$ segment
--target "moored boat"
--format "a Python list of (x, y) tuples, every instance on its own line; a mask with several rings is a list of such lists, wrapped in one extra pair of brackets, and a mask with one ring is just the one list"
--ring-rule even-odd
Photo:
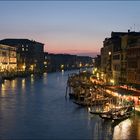
[(108, 120), (109, 119), (115, 121), (120, 121), (120, 122), (130, 117), (132, 113), (133, 107), (134, 106), (127, 106), (125, 107), (120, 108), (116, 109), (116, 108), (110, 110), (108, 113), (104, 114), (100, 114), (99, 116), (103, 119)]

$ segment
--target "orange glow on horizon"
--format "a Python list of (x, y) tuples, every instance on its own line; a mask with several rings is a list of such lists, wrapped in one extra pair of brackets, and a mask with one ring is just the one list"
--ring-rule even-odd
[(95, 45), (94, 42), (92, 45), (91, 42), (87, 43), (86, 42), (82, 43), (84, 42), (78, 43), (68, 43), (64, 41), (63, 43), (61, 42), (62, 43), (57, 42), (45, 43), (44, 51), (51, 53), (55, 53), (56, 54), (60, 53), (63, 54), (61, 53), (70, 54), (84, 54), (88, 55), (89, 53), (89, 56), (97, 56), (95, 55), (100, 54), (100, 50), (101, 48), (95, 46), (99, 46), (97, 41)]
[(44, 50), (49, 53), (58, 54), (66, 54), (79, 55), (93, 56), (97, 56), (96, 55), (101, 53), (98, 52), (90, 51), (86, 50), (88, 51), (84, 50), (86, 51), (82, 50), (84, 51), (80, 50), (55, 50), (51, 49), (53, 50), (49, 49)]

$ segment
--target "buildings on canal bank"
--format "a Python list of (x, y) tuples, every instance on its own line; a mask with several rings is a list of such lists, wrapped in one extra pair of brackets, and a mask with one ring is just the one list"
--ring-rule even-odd
[(47, 66), (48, 71), (58, 71), (65, 70), (80, 69), (82, 67), (91, 67), (93, 63), (92, 62), (92, 58), (87, 56), (81, 56), (66, 54), (53, 54), (45, 53), (45, 63)]
[[(117, 85), (113, 87), (115, 91), (116, 95), (121, 94), (126, 98), (129, 98), (134, 100), (136, 106), (140, 104), (140, 92), (139, 88), (140, 84), (140, 32), (131, 32), (129, 29), (128, 32), (112, 32), (110, 38), (106, 38), (103, 42), (103, 46), (101, 49), (101, 63), (99, 63), (98, 63), (98, 74), (103, 81), (108, 85)], [(100, 68), (99, 65), (99, 64), (100, 64)], [(127, 95), (126, 97), (124, 96)]]
[[(49, 54), (48, 52), (44, 52), (44, 44), (33, 40), (25, 39), (4, 39), (0, 41), (0, 44), (4, 44), (2, 45), (5, 46), (5, 48), (3, 46), (4, 50), (6, 48), (6, 46), (13, 46), (11, 47), (15, 50), (16, 56), (15, 54), (16, 62), (16, 70), (20, 72), (20, 71), (24, 71), (33, 73), (40, 72), (50, 72), (55, 71), (68, 70), (75, 69), (83, 67), (88, 67), (92, 66), (92, 58), (87, 56), (81, 56), (66, 54)], [(4, 68), (9, 66), (7, 65), (2, 67), (4, 67)], [(10, 52), (11, 54), (11, 50), (10, 48)], [(1, 59), (0, 62), (2, 62), (3, 63)]]
[(129, 29), (128, 32), (112, 32), (110, 38), (105, 38), (105, 40), (103, 42), (103, 46), (101, 49), (101, 60), (100, 58), (101, 63), (100, 64), (98, 59), (98, 62), (96, 57), (95, 61), (96, 61), (95, 66), (99, 67), (98, 70), (99, 70), (100, 78), (102, 79), (108, 84), (118, 85), (123, 84), (131, 85), (132, 86), (137, 87), (138, 84), (140, 84), (140, 32), (131, 32)]
[(17, 55), (16, 48), (11, 46), (5, 45), (0, 44), (0, 84), (3, 80), (3, 76), (4, 78), (7, 74), (8, 73), (15, 73), (17, 70)]
[(24, 39), (4, 39), (0, 41), (1, 44), (9, 45), (15, 47), (17, 51), (17, 70), (20, 71), (26, 70), (27, 71), (39, 71), (43, 69), (44, 65), (44, 44), (42, 43), (37, 42), (32, 40)]
[(16, 71), (17, 69), (17, 57), (16, 48), (11, 46), (5, 45), (0, 44), (0, 72), (7, 71)]
[(127, 62), (127, 79), (128, 83), (130, 83), (139, 84), (140, 86), (140, 35), (138, 36), (133, 36), (133, 38), (129, 40), (127, 41), (129, 41), (128, 46), (126, 50)]

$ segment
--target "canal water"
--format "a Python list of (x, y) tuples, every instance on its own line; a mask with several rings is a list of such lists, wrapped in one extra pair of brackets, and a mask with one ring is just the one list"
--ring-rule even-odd
[(0, 87), (0, 139), (46, 139), (65, 140), (70, 139), (77, 140), (81, 139), (85, 140), (92, 139), (126, 139), (140, 139), (140, 118), (139, 114), (137, 114), (115, 126), (112, 126), (112, 123), (103, 121), (102, 119), (95, 115), (88, 114), (88, 109), (80, 107), (72, 102), (69, 98), (65, 99), (65, 93), (66, 85), (68, 74), (75, 71), (66, 71), (68, 72), (51, 73), (40, 76), (32, 76), (25, 78), (18, 78), (14, 80), (10, 81), (5, 81)]

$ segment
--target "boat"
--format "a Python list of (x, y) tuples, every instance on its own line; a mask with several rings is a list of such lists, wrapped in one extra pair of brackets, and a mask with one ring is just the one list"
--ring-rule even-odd
[(109, 120), (107, 119), (112, 119), (112, 114), (116, 112), (116, 109), (114, 108), (112, 108), (105, 113), (100, 113), (99, 115), (102, 119)]
[(98, 110), (92, 111), (94, 110), (89, 110), (90, 113), (93, 114), (97, 115), (102, 114), (107, 114), (109, 112), (107, 111), (103, 110), (105, 111)]
[(91, 106), (90, 102), (87, 102), (78, 100), (74, 100), (73, 102), (78, 105), (83, 106)]
[(107, 112), (108, 113), (100, 114), (99, 115), (100, 117), (105, 120), (111, 120), (112, 118), (112, 117), (111, 113)]
[(89, 98), (87, 98), (87, 99), (83, 97), (81, 101), (81, 99), (79, 100), (74, 100), (73, 102), (79, 105), (84, 106), (90, 106), (103, 105), (106, 101), (107, 103), (108, 98), (105, 99), (103, 98), (96, 99), (92, 100)]
[(129, 112), (124, 113), (126, 114), (121, 115), (117, 115), (112, 117), (112, 127), (114, 127), (121, 123), (123, 121), (131, 117), (132, 112), (131, 111)]
[(122, 110), (121, 110), (115, 114), (112, 115), (112, 119), (115, 121), (116, 120), (122, 120), (126, 119), (130, 117), (133, 111), (133, 106), (129, 106), (122, 108)]
[(125, 106), (127, 107), (122, 107), (117, 109), (115, 108), (111, 109), (108, 113), (103, 114), (99, 114), (99, 116), (103, 119), (108, 120), (109, 119), (115, 121), (120, 121), (120, 122), (130, 117), (133, 110), (133, 106)]
[(71, 99), (75, 99), (76, 97), (77, 96), (73, 93), (69, 93), (69, 98)]
[(109, 113), (110, 109), (110, 106), (112, 105), (109, 104), (110, 98), (106, 97), (107, 98), (103, 98), (95, 100), (96, 104), (95, 104), (94, 108), (91, 109), (91, 107), (87, 110), (92, 114), (96, 114), (97, 115), (101, 114), (105, 114)]
[(118, 125), (123, 121), (129, 118), (130, 118), (131, 115), (129, 113), (128, 115), (124, 115), (120, 117), (117, 116), (112, 119), (112, 127), (114, 127)]

